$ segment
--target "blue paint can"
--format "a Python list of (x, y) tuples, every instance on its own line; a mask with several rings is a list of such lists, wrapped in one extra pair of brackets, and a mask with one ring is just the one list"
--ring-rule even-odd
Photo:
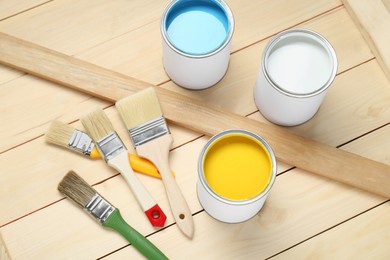
[(165, 70), (169, 77), (177, 84), (183, 87), (191, 89), (203, 89), (212, 86), (222, 79), (227, 70), (230, 56), (230, 45), (234, 28), (234, 19), (231, 11), (224, 1), (218, 0), (176, 0), (169, 3), (163, 13), (161, 20), (161, 30), (163, 41), (163, 61)]

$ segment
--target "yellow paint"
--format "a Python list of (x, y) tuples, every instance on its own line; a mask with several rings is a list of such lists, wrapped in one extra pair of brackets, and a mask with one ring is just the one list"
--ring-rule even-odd
[(234, 133), (226, 135), (217, 140), (210, 145), (204, 156), (203, 169), (206, 181), (212, 190), (222, 197), (233, 200), (243, 200), (253, 198), (262, 192), (267, 186), (271, 179), (272, 165), (269, 153), (261, 142), (247, 135)]

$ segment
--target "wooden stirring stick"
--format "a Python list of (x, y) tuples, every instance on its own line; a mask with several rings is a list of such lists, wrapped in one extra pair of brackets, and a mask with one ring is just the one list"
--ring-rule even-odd
[[(213, 135), (224, 130), (239, 127), (253, 132), (263, 137), (270, 144), (279, 160), (286, 163), (319, 175), (389, 198), (390, 198), (390, 166), (335, 148), (295, 134), (277, 126), (263, 123), (207, 106), (203, 103), (161, 88), (156, 88), (157, 93), (165, 116), (169, 121), (176, 124), (209, 136)], [(63, 54), (5, 34), (0, 32), (0, 63), (48, 80), (114, 103), (116, 101), (139, 90), (152, 85), (133, 78)]]

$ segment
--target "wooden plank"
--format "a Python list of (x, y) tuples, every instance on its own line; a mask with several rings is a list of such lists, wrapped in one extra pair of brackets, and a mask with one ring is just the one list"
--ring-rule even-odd
[[(387, 203), (372, 210), (328, 231), (305, 242), (271, 259), (323, 259), (324, 257), (336, 259), (387, 259), (390, 254), (389, 239), (390, 229), (390, 202)], [(345, 241), (354, 241), (349, 243)]]
[(346, 8), (356, 23), (357, 26), (361, 31), (371, 49), (386, 75), (390, 80), (390, 48), (388, 48), (390, 40), (390, 0), (342, 0)]
[[(276, 157), (281, 161), (311, 172), (385, 197), (390, 199), (390, 180), (388, 176), (390, 166), (376, 162), (354, 154), (345, 152), (335, 148), (292, 133), (277, 126), (257, 122), (238, 115), (227, 112), (211, 106), (206, 106), (201, 102), (181, 96), (174, 92), (155, 87), (165, 118), (170, 122), (175, 124), (209, 136), (215, 135), (223, 131), (234, 128), (238, 125), (265, 138), (276, 153)], [(1, 62), (46, 79), (111, 102), (115, 102), (137, 91), (150, 87), (147, 83), (138, 80), (71, 57), (7, 35), (3, 33), (1, 42), (3, 58)], [(295, 151), (299, 151), (306, 156), (299, 156)]]

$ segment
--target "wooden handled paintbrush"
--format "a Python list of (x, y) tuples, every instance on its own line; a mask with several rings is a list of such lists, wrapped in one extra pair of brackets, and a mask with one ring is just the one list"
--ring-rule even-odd
[(104, 226), (115, 230), (121, 234), (129, 242), (146, 257), (149, 259), (168, 259), (157, 247), (137, 231), (125, 222), (120, 213), (119, 209), (116, 208), (105, 199), (94, 189), (78, 175), (74, 172), (70, 170), (58, 185), (58, 190), (88, 212)]
[[(45, 134), (45, 140), (49, 143), (65, 148), (68, 150), (84, 155), (89, 158), (94, 159), (102, 159), (102, 157), (95, 145), (92, 139), (88, 134), (60, 121), (52, 121), (48, 130)], [(162, 178), (161, 177), (156, 168), (151, 162), (134, 154), (128, 153), (129, 160), (130, 164), (134, 171), (150, 176), (158, 178)]]
[(166, 220), (166, 216), (147, 190), (134, 173), (129, 164), (128, 157), (128, 152), (125, 146), (115, 131), (110, 121), (102, 109), (97, 109), (80, 120), (89, 134), (95, 142), (98, 149), (108, 165), (119, 171), (130, 187), (139, 204), (153, 226), (163, 226)]
[(148, 88), (139, 92), (117, 102), (116, 106), (129, 132), (132, 141), (138, 154), (150, 160), (157, 166), (163, 181), (172, 212), (178, 226), (183, 233), (188, 237), (192, 237), (194, 231), (192, 215), (185, 199), (180, 189), (175, 180), (170, 173), (169, 160), (169, 152), (172, 140), (168, 127), (162, 113), (157, 96), (153, 88)]

